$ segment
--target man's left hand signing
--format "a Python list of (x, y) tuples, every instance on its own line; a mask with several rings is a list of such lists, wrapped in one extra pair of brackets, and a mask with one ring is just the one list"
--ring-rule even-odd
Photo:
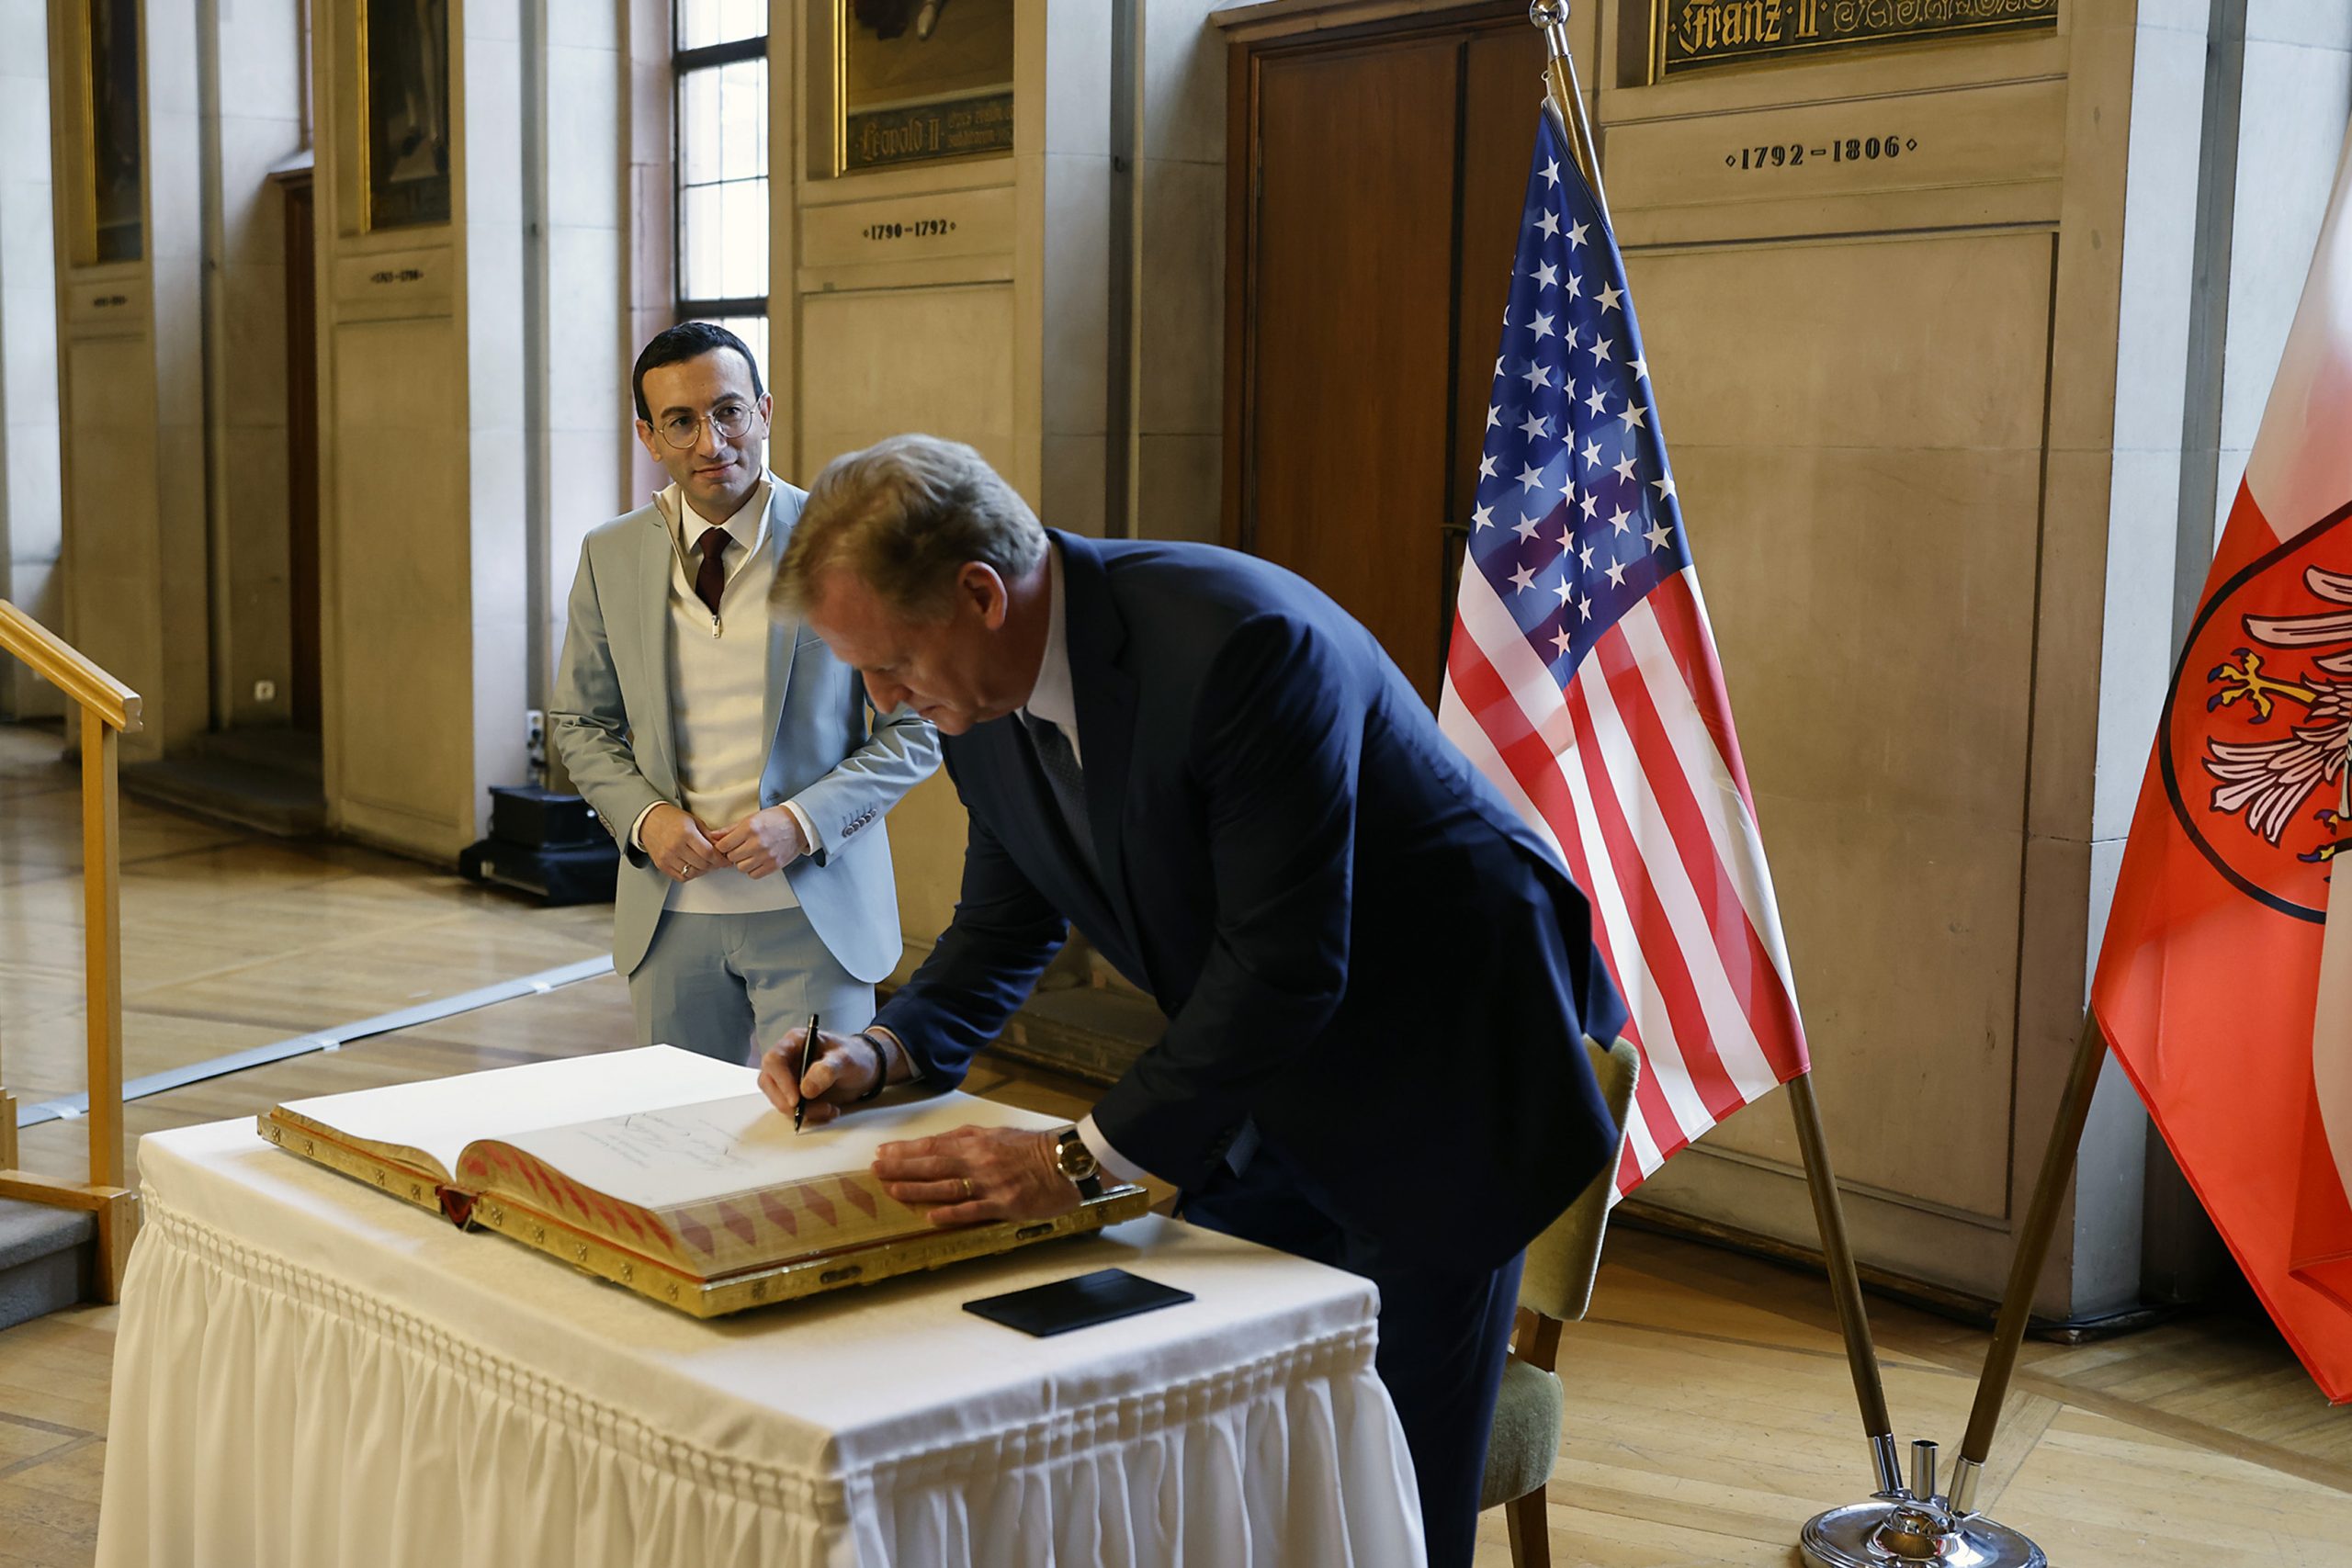
[(892, 1197), (910, 1204), (936, 1204), (928, 1216), (934, 1225), (954, 1226), (998, 1221), (1046, 1219), (1078, 1209), (1081, 1198), (1076, 1184), (1063, 1173), (1057, 1159), (1058, 1136), (1051, 1132), (967, 1126), (928, 1138), (881, 1145), (872, 1169)]
[(764, 808), (711, 836), (711, 843), (738, 870), (754, 880), (767, 875), (808, 852), (794, 815), (782, 806)]

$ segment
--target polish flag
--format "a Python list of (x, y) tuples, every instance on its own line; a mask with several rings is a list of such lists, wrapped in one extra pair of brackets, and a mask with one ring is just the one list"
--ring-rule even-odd
[(2095, 1014), (2170, 1148), (2276, 1322), (2331, 1402), (2352, 1401), (2352, 893), (2330, 897), (2352, 874), (2352, 138), (2350, 134), (2314, 259), (2252, 453), (2175, 675), (2135, 813), (2091, 997)]

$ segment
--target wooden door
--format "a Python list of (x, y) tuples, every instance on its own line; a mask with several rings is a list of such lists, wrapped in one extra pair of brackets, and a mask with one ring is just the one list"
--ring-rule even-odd
[(1434, 703), (1451, 618), (1453, 570), (1472, 491), (1521, 199), (1541, 96), (1542, 43), (1518, 8), (1504, 7), (1494, 21), (1251, 51), (1236, 61), (1228, 339), (1227, 542), (1284, 565), (1317, 583), (1371, 629), (1424, 695)]

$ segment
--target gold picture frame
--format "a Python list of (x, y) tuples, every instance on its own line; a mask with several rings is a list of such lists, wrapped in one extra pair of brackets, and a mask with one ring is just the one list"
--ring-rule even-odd
[(453, 161), (449, 0), (359, 0), (354, 10), (356, 80), (358, 185), (363, 232), (446, 224), (453, 218)]
[(829, 78), (823, 157), (818, 174), (832, 176), (895, 167), (1010, 154), (1013, 147), (1014, 0), (833, 0), (813, 10), (824, 34), (811, 58), (825, 62)]
[(80, 115), (82, 165), (75, 260), (83, 265), (138, 262), (144, 254), (144, 186), (141, 8), (136, 0), (94, 0), (81, 7)]

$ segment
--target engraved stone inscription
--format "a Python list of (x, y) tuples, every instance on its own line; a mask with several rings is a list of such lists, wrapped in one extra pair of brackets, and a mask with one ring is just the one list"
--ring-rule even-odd
[(1744, 145), (1724, 155), (1725, 167), (1749, 172), (1803, 167), (1810, 161), (1815, 165), (1896, 160), (1919, 149), (1917, 139), (1897, 134), (1831, 138), (1819, 142), (1796, 141)]
[(942, 236), (954, 233), (958, 227), (955, 220), (934, 217), (909, 221), (898, 220), (871, 223), (859, 231), (861, 237), (869, 242), (886, 242)]
[(1786, 57), (1811, 57), (1829, 51), (1929, 39), (1957, 39), (2022, 28), (2055, 27), (2060, 0), (1654, 0), (1655, 73), (1660, 79), (1708, 65)]

